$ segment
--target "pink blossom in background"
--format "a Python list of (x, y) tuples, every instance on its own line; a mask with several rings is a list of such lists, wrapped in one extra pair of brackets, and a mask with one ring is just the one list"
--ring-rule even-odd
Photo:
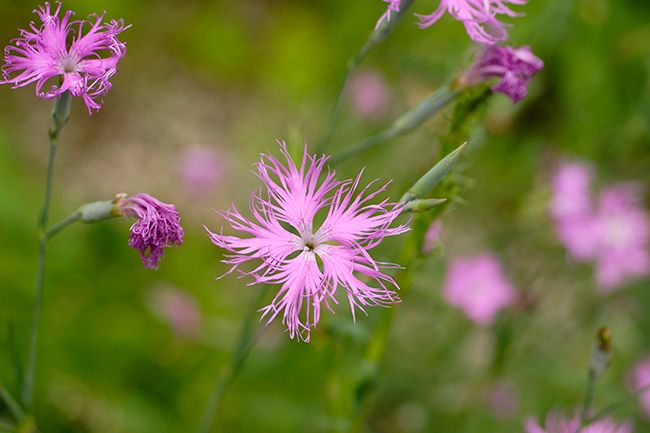
[(631, 279), (648, 275), (650, 271), (650, 258), (648, 254), (648, 245), (650, 238), (650, 222), (647, 212), (642, 205), (642, 200), (639, 188), (633, 184), (616, 184), (605, 189), (599, 197), (597, 212), (595, 216), (595, 232), (599, 241), (596, 263), (596, 280), (600, 288), (605, 291), (614, 290)]
[(493, 92), (502, 93), (511, 98), (513, 102), (517, 102), (526, 97), (530, 80), (544, 67), (543, 61), (533, 54), (529, 47), (490, 46), (485, 48), (474, 64), (464, 75), (461, 79), (467, 84), (476, 84), (494, 78), (500, 79), (492, 88)]
[(515, 415), (519, 407), (519, 397), (517, 391), (513, 386), (506, 382), (500, 382), (495, 384), (491, 390), (489, 397), (489, 406), (492, 413), (497, 419), (510, 419)]
[[(111, 88), (110, 78), (117, 72), (117, 64), (126, 54), (126, 45), (116, 37), (129, 26), (124, 25), (123, 20), (113, 20), (103, 23), (104, 15), (92, 15), (86, 20), (69, 20), (75, 12), (68, 10), (60, 18), (61, 2), (56, 2), (56, 8), (52, 11), (50, 3), (46, 2), (35, 11), (41, 22), (40, 27), (32, 22), (27, 30), (20, 30), (20, 37), (12, 40), (12, 44), (5, 48), (2, 84), (11, 84), (15, 88), (23, 87), (36, 82), (36, 96), (46, 99), (52, 99), (67, 91), (72, 95), (82, 97), (90, 113), (101, 109), (101, 103), (98, 99), (107, 94)], [(63, 79), (61, 84), (56, 83), (57, 78)], [(50, 82), (49, 88), (43, 88)]]
[(552, 199), (550, 207), (550, 212), (555, 224), (555, 231), (560, 240), (575, 259), (583, 261), (593, 258), (596, 250), (598, 241), (594, 235), (594, 208), (591, 189), (592, 185), (592, 170), (589, 165), (579, 162), (565, 162), (558, 167), (552, 178)]
[[(290, 337), (309, 341), (311, 329), (318, 325), (323, 305), (329, 309), (338, 302), (335, 296), (340, 287), (346, 296), (354, 319), (356, 308), (364, 312), (366, 306), (391, 304), (399, 301), (397, 295), (390, 287), (398, 288), (395, 279), (382, 271), (386, 269), (396, 269), (397, 265), (375, 261), (369, 253), (387, 237), (404, 233), (409, 229), (402, 225), (389, 227), (402, 212), (403, 204), (391, 203), (386, 199), (374, 204), (370, 202), (386, 190), (388, 183), (371, 191), (375, 181), (360, 189), (361, 173), (354, 179), (337, 181), (333, 171), (325, 168), (327, 157), (308, 154), (305, 147), (301, 164), (297, 166), (289, 154), (285, 144), (281, 142), (280, 149), (284, 159), (280, 160), (271, 155), (263, 154), (257, 165), (257, 175), (265, 187), (252, 193), (249, 203), (251, 218), (244, 217), (234, 205), (229, 211), (219, 213), (239, 235), (208, 232), (211, 242), (229, 252), (223, 262), (231, 266), (230, 272), (237, 270), (243, 264), (251, 261), (258, 262), (251, 271), (239, 270), (240, 274), (254, 278), (252, 284), (276, 285), (280, 288), (270, 304), (261, 310), (268, 323), (281, 314), (283, 323), (287, 326)], [(323, 223), (315, 227), (315, 217), (320, 212), (324, 217)]]
[(399, 12), (400, 8), (401, 0), (382, 0), (386, 3), (388, 3), (386, 12), (381, 16), (376, 25), (377, 29), (384, 21), (389, 21), (393, 13)]
[(443, 295), (449, 303), (461, 309), (471, 320), (481, 325), (487, 325), (491, 323), (500, 310), (513, 304), (516, 300), (516, 291), (504, 274), (500, 263), (496, 257), (490, 254), (485, 254), (465, 259), (456, 259), (451, 262), (443, 288)]
[(215, 188), (223, 173), (223, 166), (219, 155), (217, 151), (208, 147), (191, 147), (183, 150), (179, 156), (179, 162), (178, 169), (183, 184), (188, 193), (193, 195), (202, 194)]
[(353, 76), (350, 81), (348, 89), (348, 94), (352, 104), (357, 113), (362, 117), (370, 119), (379, 119), (387, 113), (390, 97), (388, 88), (381, 74), (376, 71), (364, 71)]
[(196, 336), (200, 329), (202, 318), (195, 299), (186, 291), (170, 287), (158, 287), (152, 294), (151, 301), (152, 307), (156, 313), (166, 320), (175, 332), (181, 336), (188, 337)]
[[(630, 374), (630, 390), (636, 393), (639, 389), (650, 386), (650, 357), (646, 357), (638, 362), (634, 367)], [(647, 392), (643, 392), (639, 397), (639, 405), (647, 417), (650, 417), (650, 388)]]
[(423, 242), (422, 248), (422, 252), (427, 254), (433, 251), (440, 240), (442, 234), (443, 226), (442, 220), (438, 219), (431, 222), (425, 234), (425, 238)]
[(549, 211), (554, 221), (556, 234), (572, 256), (577, 260), (594, 262), (596, 266), (596, 282), (601, 290), (607, 292), (613, 291), (634, 278), (642, 277), (650, 274), (650, 257), (648, 250), (650, 239), (650, 219), (644, 206), (639, 186), (631, 183), (614, 184), (605, 188), (595, 200), (591, 191), (592, 171), (586, 164), (576, 163), (564, 163), (558, 168), (553, 178), (553, 197)]
[(505, 15), (511, 17), (516, 17), (522, 15), (511, 10), (506, 4), (523, 5), (528, 0), (440, 0), (439, 6), (433, 13), (426, 15), (418, 15), (420, 28), (426, 28), (431, 26), (447, 13), (464, 24), (468, 34), (475, 42), (486, 45), (493, 45), (508, 38), (506, 26), (497, 19), (497, 15)]
[(164, 249), (171, 246), (180, 246), (183, 242), (184, 231), (180, 224), (180, 217), (174, 205), (164, 203), (147, 194), (138, 194), (119, 199), (116, 204), (118, 214), (131, 217), (137, 219), (130, 228), (131, 232), (128, 245), (140, 252), (140, 256), (145, 267), (151, 269), (157, 269), (158, 265), (164, 254)]
[(605, 418), (597, 420), (589, 424), (582, 426), (578, 417), (567, 418), (560, 415), (556, 412), (551, 412), (547, 417), (544, 427), (538, 424), (535, 420), (531, 419), (527, 420), (525, 424), (525, 433), (574, 433), (578, 432), (583, 433), (632, 433), (633, 429), (630, 423), (619, 424), (609, 418)]

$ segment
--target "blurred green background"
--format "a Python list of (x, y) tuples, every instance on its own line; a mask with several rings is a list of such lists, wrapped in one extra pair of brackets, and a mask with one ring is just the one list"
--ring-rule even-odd
[[(590, 350), (596, 328), (608, 324), (614, 336), (613, 364), (597, 390), (597, 408), (626, 396), (625, 374), (637, 359), (650, 351), (650, 285), (642, 280), (607, 298), (594, 292), (591, 267), (569, 263), (554, 236), (547, 211), (549, 169), (564, 155), (594, 161), (601, 181), (636, 180), (648, 186), (650, 179), (650, 3), (646, 0), (537, 0), (519, 9), (527, 14), (513, 21), (511, 44), (528, 45), (546, 62), (545, 70), (534, 79), (527, 100), (515, 105), (502, 95), (494, 96), (456, 139), (472, 141), (462, 167), (463, 201), (452, 205), (445, 217), (444, 249), (413, 264), (413, 287), (397, 307), (386, 351), (364, 407), (358, 412), (348, 386), (365, 373), (359, 357), (382, 312), (373, 309), (353, 327), (346, 306), (324, 318), (309, 344), (291, 341), (278, 322), (267, 328), (218, 414), (215, 432), (344, 432), (351, 421), (360, 432), (520, 432), (527, 416), (541, 417), (553, 406), (572, 411), (582, 402)], [(168, 250), (158, 272), (145, 269), (127, 244), (129, 220), (71, 227), (51, 242), (37, 381), (37, 414), (44, 432), (150, 433), (194, 431), (212, 387), (231, 350), (243, 317), (259, 290), (234, 277), (214, 280), (225, 271), (219, 250), (208, 241), (202, 224), (217, 230), (222, 222), (213, 211), (235, 202), (243, 208), (258, 181), (250, 171), (260, 152), (277, 152), (276, 139), (287, 139), (291, 145), (315, 144), (322, 135), (348, 58), (359, 49), (386, 6), (380, 0), (264, 0), (218, 1), (68, 0), (63, 4), (81, 16), (104, 10), (134, 26), (122, 35), (129, 48), (101, 112), (90, 117), (78, 100), (60, 141), (52, 221), (65, 217), (84, 202), (111, 198), (117, 193), (147, 192), (178, 207), (187, 236), (182, 248)], [(16, 387), (8, 346), (8, 326), (15, 328), (23, 358), (27, 349), (37, 251), (36, 218), (42, 199), (50, 103), (36, 98), (32, 87), (18, 90), (0, 87), (0, 380), (13, 391)], [(341, 149), (373, 133), (468, 66), (475, 50), (462, 25), (447, 16), (429, 30), (419, 30), (409, 13), (389, 39), (370, 54), (360, 69), (379, 71), (390, 87), (389, 109), (380, 119), (364, 120), (346, 103), (330, 150)], [(530, 310), (507, 313), (492, 327), (478, 328), (442, 300), (440, 290), (447, 258), (487, 250), (496, 251), (515, 286), (532, 300)], [(367, 166), (366, 179), (395, 179), (388, 192), (396, 199), (440, 156), (440, 137), (448, 137), (450, 109), (419, 130), (341, 164), (338, 172), (347, 177)], [(179, 154), (193, 146), (216, 148), (223, 164), (218, 184), (211, 191), (192, 195), (179, 179)], [(190, 293), (202, 315), (197, 330), (189, 334), (175, 331), (155, 309), (155, 294), (172, 287)], [(5, 44), (33, 19), (30, 0), (0, 1), (0, 41)], [(506, 384), (519, 402), (507, 415), (495, 416), (489, 397), (496, 384)], [(637, 432), (650, 430), (633, 401), (615, 415), (635, 419)], [(376, 253), (382, 260), (395, 260), (396, 240)], [(427, 14), (437, 6), (437, 1), (418, 0), (413, 11)]]

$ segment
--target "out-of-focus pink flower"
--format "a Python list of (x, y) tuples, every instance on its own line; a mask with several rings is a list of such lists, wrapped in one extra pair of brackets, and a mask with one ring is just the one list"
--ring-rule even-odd
[[(638, 362), (634, 367), (630, 374), (630, 384), (631, 391), (636, 392), (642, 388), (650, 387), (650, 357), (646, 357)], [(650, 417), (650, 388), (640, 395), (639, 400), (639, 405), (647, 417)]]
[(215, 187), (222, 175), (223, 166), (222, 166), (218, 152), (213, 149), (206, 147), (193, 147), (182, 150), (178, 167), (181, 179), (186, 190), (192, 195), (201, 194), (211, 190)]
[(505, 382), (500, 382), (495, 384), (490, 393), (489, 398), (489, 402), (490, 408), (495, 417), (501, 419), (508, 419), (513, 417), (517, 412), (519, 405), (519, 397), (516, 389), (511, 385)]
[(376, 71), (365, 71), (358, 74), (354, 75), (350, 81), (348, 94), (354, 108), (362, 117), (370, 119), (377, 119), (386, 114), (388, 108), (389, 98), (389, 92), (386, 84), (382, 76)]
[(438, 219), (431, 222), (425, 234), (425, 238), (422, 247), (422, 252), (427, 254), (433, 251), (440, 240), (442, 233), (443, 229), (443, 225), (442, 220)]
[(525, 46), (516, 48), (512, 47), (489, 46), (485, 48), (475, 63), (463, 76), (461, 80), (468, 84), (479, 83), (494, 78), (499, 78), (499, 82), (492, 87), (492, 91), (505, 94), (515, 102), (519, 101), (526, 96), (529, 82), (544, 66), (543, 61), (533, 54), (529, 47)]
[(567, 418), (562, 416), (555, 412), (551, 412), (547, 417), (544, 427), (540, 426), (535, 420), (529, 419), (525, 424), (525, 429), (526, 433), (575, 433), (579, 431), (581, 433), (633, 433), (632, 425), (629, 423), (618, 424), (611, 419), (607, 418), (598, 420), (584, 426), (580, 426), (580, 421), (578, 417)]
[[(56, 2), (56, 9), (51, 11), (50, 3), (46, 2), (35, 11), (42, 23), (39, 27), (32, 21), (28, 30), (20, 30), (20, 37), (13, 40), (5, 49), (2, 84), (10, 84), (17, 88), (36, 83), (36, 95), (45, 99), (52, 99), (67, 91), (74, 96), (81, 96), (90, 112), (97, 111), (101, 108), (101, 101), (96, 100), (108, 93), (111, 88), (110, 78), (117, 72), (117, 64), (126, 54), (126, 45), (118, 40), (117, 36), (130, 26), (125, 26), (122, 20), (112, 20), (103, 24), (104, 15), (91, 15), (88, 20), (69, 21), (74, 11), (66, 11), (60, 18), (61, 2)], [(62, 79), (62, 84), (52, 84), (47, 90), (42, 88), (58, 76)], [(88, 29), (84, 32), (86, 25)]]
[(137, 194), (132, 196), (121, 198), (115, 203), (117, 214), (131, 217), (136, 219), (131, 228), (131, 234), (129, 240), (129, 246), (139, 251), (145, 268), (156, 269), (164, 254), (164, 249), (170, 246), (180, 246), (183, 241), (184, 231), (180, 224), (180, 217), (174, 205), (164, 203), (147, 194)]
[(637, 186), (633, 184), (618, 184), (605, 189), (600, 196), (594, 224), (595, 232), (599, 241), (596, 259), (596, 281), (603, 291), (612, 291), (630, 279), (645, 276), (650, 273), (650, 258), (648, 254), (648, 244), (650, 240), (650, 223), (647, 213), (641, 205), (641, 198)]
[(514, 303), (516, 299), (516, 291), (503, 273), (502, 267), (497, 258), (490, 254), (485, 254), (466, 259), (456, 259), (450, 264), (448, 274), (444, 283), (443, 294), (446, 300), (453, 305), (459, 307), (472, 320), (481, 325), (489, 325), (500, 310)]
[(382, 0), (386, 3), (388, 3), (386, 12), (381, 16), (376, 25), (376, 29), (385, 21), (389, 21), (393, 13), (399, 12), (400, 8), (401, 0)]
[(550, 207), (550, 212), (555, 224), (556, 234), (572, 256), (579, 260), (587, 260), (594, 257), (598, 242), (594, 234), (594, 207), (592, 201), (591, 185), (592, 181), (592, 168), (586, 164), (578, 162), (568, 162), (560, 165), (554, 174), (552, 181), (552, 199)]
[(196, 302), (194, 298), (186, 291), (170, 287), (158, 287), (152, 294), (151, 303), (155, 312), (167, 321), (174, 331), (181, 336), (186, 337), (191, 337), (196, 336), (200, 329), (202, 317)]
[[(636, 392), (642, 388), (649, 387), (650, 385), (650, 357), (646, 357), (640, 360), (634, 367), (630, 373), (629, 378), (630, 379), (629, 384), (631, 391)], [(641, 408), (648, 417), (650, 417), (650, 388), (648, 390), (642, 393), (639, 398), (639, 403)]]
[(587, 165), (578, 163), (568, 163), (560, 166), (553, 177), (553, 197), (550, 210), (558, 237), (575, 259), (582, 261), (593, 261), (596, 265), (596, 282), (603, 291), (613, 291), (631, 279), (648, 275), (650, 271), (650, 257), (648, 250), (650, 239), (650, 218), (642, 205), (642, 201), (638, 186), (628, 183), (615, 184), (602, 191), (596, 204), (594, 205), (591, 190), (591, 170)]
[[(229, 252), (223, 262), (232, 266), (230, 273), (249, 261), (261, 262), (252, 271), (240, 273), (254, 278), (253, 284), (280, 285), (279, 291), (270, 304), (261, 310), (269, 323), (280, 313), (291, 337), (308, 341), (311, 329), (318, 324), (323, 305), (331, 310), (331, 304), (337, 304), (335, 296), (340, 287), (344, 290), (354, 318), (356, 308), (363, 311), (366, 306), (396, 303), (399, 299), (390, 286), (397, 287), (395, 280), (382, 271), (398, 266), (376, 261), (369, 253), (387, 237), (402, 234), (408, 230), (406, 226), (389, 227), (402, 212), (403, 204), (391, 203), (386, 199), (376, 204), (369, 203), (386, 189), (387, 184), (371, 192), (372, 182), (364, 188), (359, 188), (362, 172), (353, 180), (337, 181), (333, 171), (328, 170), (321, 181), (327, 158), (308, 154), (305, 148), (301, 165), (297, 166), (289, 155), (285, 143), (280, 143), (284, 162), (265, 154), (257, 164), (257, 174), (265, 188), (253, 193), (249, 202), (251, 218), (244, 217), (234, 205), (229, 211), (220, 213), (233, 229), (245, 237), (208, 232), (213, 243)], [(319, 212), (325, 217), (318, 227), (315, 219)]]
[(425, 28), (429, 27), (439, 20), (445, 12), (449, 13), (452, 17), (460, 21), (464, 24), (468, 34), (477, 43), (488, 45), (493, 45), (508, 38), (506, 26), (497, 19), (497, 15), (505, 15), (511, 17), (521, 16), (508, 8), (507, 4), (522, 5), (526, 3), (526, 0), (440, 0), (439, 7), (432, 13), (428, 15), (417, 15), (420, 19), (420, 27)]

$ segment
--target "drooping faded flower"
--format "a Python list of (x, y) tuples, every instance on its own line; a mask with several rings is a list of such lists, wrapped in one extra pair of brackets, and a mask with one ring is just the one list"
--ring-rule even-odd
[(501, 309), (513, 304), (516, 300), (516, 291), (506, 277), (497, 258), (490, 254), (485, 254), (466, 259), (457, 259), (451, 262), (443, 288), (443, 295), (449, 303), (459, 308), (472, 320), (480, 325), (487, 325), (491, 323)]
[(639, 395), (639, 404), (646, 417), (650, 417), (650, 389), (647, 388), (650, 387), (650, 357), (645, 357), (645, 358), (636, 363), (630, 375), (630, 381), (629, 385), (632, 392), (637, 392), (642, 389), (647, 389)]
[(508, 95), (515, 103), (526, 96), (529, 82), (544, 66), (543, 61), (533, 54), (528, 45), (516, 48), (506, 46), (492, 46), (485, 48), (473, 66), (465, 73), (461, 79), (465, 84), (476, 84), (496, 77), (500, 80), (492, 87), (492, 91)]
[(525, 424), (525, 429), (526, 433), (575, 433), (579, 431), (581, 433), (632, 433), (633, 429), (630, 423), (619, 424), (609, 418), (600, 419), (581, 427), (579, 417), (574, 417), (570, 418), (564, 417), (555, 412), (551, 412), (547, 417), (544, 427), (540, 426), (535, 420), (529, 419)]
[(508, 38), (506, 26), (497, 19), (497, 15), (505, 15), (511, 17), (516, 17), (522, 15), (513, 11), (507, 6), (508, 4), (521, 5), (525, 4), (527, 0), (441, 0), (438, 8), (432, 13), (428, 15), (417, 15), (420, 19), (419, 27), (424, 28), (429, 27), (439, 20), (445, 12), (449, 13), (455, 19), (461, 21), (464, 25), (469, 36), (477, 43), (488, 45), (493, 45)]
[(127, 197), (122, 197), (115, 201), (116, 213), (120, 216), (127, 216), (137, 219), (130, 228), (131, 232), (128, 245), (139, 251), (145, 267), (151, 269), (157, 269), (159, 262), (163, 257), (165, 248), (171, 246), (180, 246), (183, 242), (184, 231), (180, 224), (180, 217), (174, 205), (164, 203), (147, 194), (142, 193)]
[(129, 26), (125, 26), (122, 20), (113, 20), (103, 23), (104, 15), (92, 15), (86, 20), (69, 20), (75, 12), (68, 10), (60, 18), (61, 2), (56, 2), (56, 8), (52, 11), (49, 2), (45, 3), (34, 11), (42, 23), (38, 27), (33, 21), (27, 30), (20, 30), (20, 37), (15, 39), (5, 48), (2, 84), (11, 84), (15, 88), (23, 87), (36, 82), (36, 95), (45, 99), (52, 99), (67, 91), (74, 96), (82, 97), (90, 113), (101, 109), (101, 97), (107, 94), (111, 88), (110, 78), (117, 72), (117, 64), (126, 54), (126, 45), (116, 37)]
[(388, 3), (386, 12), (381, 16), (376, 25), (376, 28), (380, 26), (384, 21), (389, 21), (393, 13), (399, 12), (400, 8), (401, 0), (382, 0), (386, 3)]
[(291, 337), (309, 341), (310, 331), (318, 324), (323, 306), (331, 310), (332, 304), (338, 303), (336, 295), (340, 288), (347, 298), (354, 318), (357, 308), (365, 313), (365, 306), (386, 305), (399, 301), (391, 287), (397, 288), (396, 280), (383, 272), (398, 265), (375, 261), (369, 253), (386, 237), (398, 235), (408, 230), (404, 225), (389, 227), (402, 211), (403, 204), (391, 203), (386, 199), (376, 204), (369, 203), (387, 188), (388, 183), (371, 192), (374, 181), (360, 189), (361, 173), (353, 180), (339, 181), (335, 179), (335, 173), (325, 169), (327, 157), (308, 154), (305, 148), (301, 165), (296, 165), (290, 156), (284, 143), (279, 144), (285, 161), (280, 161), (273, 156), (264, 154), (256, 165), (257, 175), (264, 185), (263, 189), (253, 192), (249, 203), (251, 218), (247, 218), (234, 206), (228, 211), (219, 213), (239, 235), (207, 232), (213, 243), (229, 252), (223, 262), (231, 266), (230, 273), (249, 261), (258, 262), (252, 271), (238, 271), (254, 279), (250, 284), (278, 285), (279, 289), (272, 302), (260, 311), (269, 324), (279, 314)]

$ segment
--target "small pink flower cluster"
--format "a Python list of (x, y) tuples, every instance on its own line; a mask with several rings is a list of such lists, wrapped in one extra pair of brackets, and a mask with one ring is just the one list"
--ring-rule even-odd
[(611, 185), (602, 190), (597, 198), (593, 199), (591, 190), (592, 178), (592, 170), (587, 164), (573, 162), (561, 164), (553, 176), (552, 183), (553, 196), (550, 209), (555, 226), (557, 236), (574, 259), (585, 262), (592, 261), (596, 264), (596, 282), (602, 291), (610, 292), (625, 284), (631, 279), (646, 276), (650, 271), (650, 257), (648, 253), (648, 244), (650, 240), (650, 219), (647, 212), (642, 205), (642, 200), (638, 185), (630, 183), (619, 183)]

